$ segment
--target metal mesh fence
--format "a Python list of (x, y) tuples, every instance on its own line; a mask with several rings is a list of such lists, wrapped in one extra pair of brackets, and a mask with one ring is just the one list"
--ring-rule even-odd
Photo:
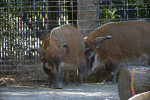
[(115, 1), (108, 0), (110, 1), (105, 0), (105, 3), (104, 1), (102, 2), (101, 0), (99, 7), (100, 11), (99, 12), (100, 24), (104, 24), (110, 22), (114, 22), (118, 21), (118, 22), (122, 21), (131, 20), (137, 20), (141, 19), (145, 20), (149, 20), (150, 16), (149, 14), (150, 8), (149, 2), (150, 3), (148, 0), (143, 1), (145, 0), (113, 0)]
[[(150, 4), (149, 0), (77, 0), (29, 0), (1, 0), (0, 3), (0, 61), (0, 77), (7, 78), (12, 78), (15, 80), (15, 84), (18, 83), (22, 84), (26, 82), (27, 84), (33, 81), (42, 81), (47, 80), (47, 75), (43, 72), (42, 65), (40, 62), (36, 53), (30, 52), (30, 48), (36, 48), (40, 47), (42, 40), (47, 33), (55, 27), (65, 24), (70, 23), (80, 29), (81, 33), (85, 36), (91, 32), (97, 27), (106, 23), (111, 22), (117, 22), (129, 20), (135, 20), (140, 19), (150, 21)], [(73, 81), (76, 79), (70, 79)]]

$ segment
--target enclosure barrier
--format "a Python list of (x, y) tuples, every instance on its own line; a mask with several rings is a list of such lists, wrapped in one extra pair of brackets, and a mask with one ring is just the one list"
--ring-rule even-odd
[[(10, 81), (7, 83), (14, 84), (22, 84), (31, 85), (35, 82), (39, 83), (47, 80), (47, 77), (42, 68), (42, 64), (36, 52), (30, 52), (30, 48), (39, 48), (41, 44), (42, 40), (46, 34), (52, 30), (53, 28), (61, 25), (70, 23), (75, 26), (79, 29), (83, 36), (89, 35), (92, 31), (100, 26), (109, 22), (119, 22), (129, 20), (135, 20), (140, 19), (150, 21), (150, 4), (149, 0), (1, 0), (0, 3), (0, 76), (1, 80)], [(91, 79), (96, 79), (100, 81), (100, 82), (104, 79), (102, 78), (107, 76), (107, 71), (104, 71), (104, 73), (97, 73), (100, 74), (98, 78), (96, 76), (92, 76), (87, 80), (96, 81)], [(76, 72), (69, 77), (72, 82), (76, 81)]]

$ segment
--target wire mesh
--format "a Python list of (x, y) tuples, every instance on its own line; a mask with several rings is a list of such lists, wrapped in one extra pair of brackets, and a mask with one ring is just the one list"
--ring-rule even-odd
[[(38, 55), (35, 53), (31, 53), (30, 50), (32, 48), (39, 48), (43, 38), (49, 32), (55, 27), (65, 24), (70, 23), (80, 29), (83, 36), (90, 34), (94, 29), (101, 25), (105, 24), (109, 22), (119, 22), (129, 20), (135, 20), (140, 19), (150, 21), (150, 2), (147, 0), (77, 0), (29, 0), (1, 0), (0, 3), (0, 61), (0, 77), (7, 77), (14, 78), (17, 83), (21, 84), (25, 82), (28, 83), (32, 81), (43, 81), (47, 80), (47, 76), (42, 69), (42, 63), (39, 63)], [(75, 81), (75, 79), (71, 79), (69, 80)]]

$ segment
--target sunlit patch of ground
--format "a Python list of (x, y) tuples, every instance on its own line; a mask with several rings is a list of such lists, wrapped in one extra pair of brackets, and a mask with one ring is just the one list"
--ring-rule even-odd
[(85, 84), (81, 86), (68, 85), (70, 86), (63, 87), (65, 88), (63, 89), (58, 89), (44, 88), (26, 87), (14, 86), (0, 87), (0, 100), (120, 100), (118, 95), (118, 91), (117, 84), (110, 85), (106, 84)]

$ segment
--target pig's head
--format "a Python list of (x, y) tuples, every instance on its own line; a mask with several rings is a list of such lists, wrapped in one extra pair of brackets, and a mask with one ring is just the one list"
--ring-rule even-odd
[(85, 56), (88, 67), (89, 65), (90, 67), (91, 72), (89, 73), (94, 73), (98, 68), (103, 69), (104, 65), (103, 65), (101, 61), (100, 63), (100, 57), (99, 52), (101, 45), (103, 42), (104, 41), (108, 39), (111, 39), (112, 37), (113, 36), (98, 37), (97, 37), (94, 39), (92, 39), (87, 36), (87, 37), (84, 38), (86, 50), (85, 48)]
[(40, 56), (41, 59), (43, 63), (43, 70), (44, 70), (46, 74), (51, 75), (50, 78), (51, 76), (52, 80), (50, 80), (52, 84), (54, 87), (54, 88), (58, 89), (62, 89), (63, 87), (63, 74), (64, 66), (65, 68), (67, 64), (63, 61), (64, 56), (70, 53), (68, 45), (64, 43), (61, 48), (61, 50), (56, 50), (46, 49), (40, 48), (32, 49), (32, 51), (37, 51), (37, 52)]

